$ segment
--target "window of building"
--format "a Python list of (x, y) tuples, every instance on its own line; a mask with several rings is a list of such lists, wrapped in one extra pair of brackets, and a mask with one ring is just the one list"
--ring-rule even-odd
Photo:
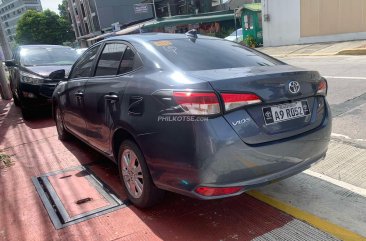
[(87, 23), (85, 23), (86, 34), (87, 34), (91, 33), (89, 32), (89, 28)]
[(83, 17), (86, 17), (86, 15), (83, 3), (81, 3), (81, 8)]

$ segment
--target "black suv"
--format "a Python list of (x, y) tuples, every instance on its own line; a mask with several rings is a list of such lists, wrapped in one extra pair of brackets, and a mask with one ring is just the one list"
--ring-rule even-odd
[(10, 84), (15, 105), (20, 106), (25, 119), (29, 118), (32, 110), (42, 107), (50, 106), (50, 99), (56, 85), (65, 74), (65, 72), (69, 72), (71, 67), (79, 56), (77, 51), (69, 47), (49, 45), (29, 45), (18, 47), (14, 52), (13, 59), (6, 61), (6, 65), (9, 69)]

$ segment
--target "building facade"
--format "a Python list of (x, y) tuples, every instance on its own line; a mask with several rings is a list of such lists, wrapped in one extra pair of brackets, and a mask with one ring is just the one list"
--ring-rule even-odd
[[(212, 11), (213, 1), (214, 0), (154, 0), (155, 3), (157, 15), (158, 18), (164, 17), (168, 17), (177, 15), (181, 15), (196, 14), (210, 12)], [(147, 2), (152, 2), (150, 1), (144, 1)]]
[(362, 39), (366, 39), (366, 0), (283, 0), (279, 1), (271, 0), (262, 0), (263, 28), (263, 32), (264, 46), (274, 46), (323, 42), (340, 41), (344, 41)]
[(152, 4), (146, 4), (146, 8), (138, 6), (144, 1), (140, 0), (68, 0), (68, 8), (76, 38), (79, 43), (80, 47), (88, 47), (88, 39), (89, 39), (107, 32), (113, 31), (112, 26), (113, 24), (118, 31), (120, 27), (142, 21), (154, 18)]
[(42, 11), (42, 7), (40, 1), (41, 0), (0, 0), (0, 17), (4, 33), (9, 44), (12, 46), (15, 41), (16, 29), (17, 23), (20, 18), (27, 10), (31, 10)]

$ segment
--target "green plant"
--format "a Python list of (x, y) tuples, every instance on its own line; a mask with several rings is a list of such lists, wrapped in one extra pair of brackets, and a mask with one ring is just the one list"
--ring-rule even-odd
[(14, 163), (10, 158), (10, 156), (2, 153), (0, 153), (0, 169), (3, 169), (11, 166), (15, 164)]
[(244, 44), (248, 47), (249, 47), (253, 48), (257, 46), (257, 43), (255, 39), (252, 35), (247, 35), (249, 36), (246, 36), (244, 40)]

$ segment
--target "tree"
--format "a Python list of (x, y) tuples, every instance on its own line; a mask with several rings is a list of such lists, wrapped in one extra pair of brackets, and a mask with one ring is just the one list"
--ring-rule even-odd
[(60, 3), (58, 6), (59, 13), (62, 18), (71, 24), (70, 21), (68, 9), (68, 0), (63, 0), (61, 5)]
[(28, 10), (19, 20), (17, 25), (16, 34), (16, 40), (18, 44), (51, 44), (60, 45), (64, 42), (69, 42), (74, 40), (74, 34), (69, 23), (64, 19), (55, 13), (49, 10), (46, 10), (42, 12), (38, 12), (34, 10)]

